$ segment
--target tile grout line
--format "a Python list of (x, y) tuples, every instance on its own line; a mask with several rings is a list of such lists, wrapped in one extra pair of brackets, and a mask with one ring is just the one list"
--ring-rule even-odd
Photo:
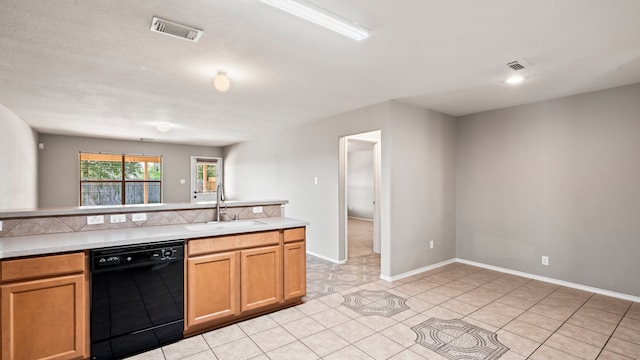
[[(600, 356), (605, 349), (607, 345), (613, 337), (613, 336), (616, 332), (620, 326), (621, 323), (624, 319), (633, 305), (633, 302), (631, 302), (620, 319), (616, 325), (616, 326), (606, 341), (601, 348), (598, 354), (598, 358)], [(614, 351), (611, 351), (614, 353), (626, 357), (626, 355), (620, 354)]]
[[(540, 349), (546, 342), (548, 340), (574, 315), (594, 294), (593, 294), (579, 307), (565, 320), (548, 336), (527, 356), (527, 360)], [(561, 286), (554, 291), (546, 296), (535, 304), (528, 308), (526, 311), (529, 311), (533, 307), (541, 302), (563, 287)], [(571, 356), (574, 356), (571, 354), (569, 354), (561, 350), (553, 348), (554, 349), (562, 352)], [(539, 315), (547, 317), (547, 316), (541, 314), (537, 314)], [(557, 320), (552, 318), (550, 319)], [(573, 340), (580, 341), (575, 339)], [(534, 281), (533, 279), (530, 281)], [(527, 321), (522, 320), (525, 322)], [(530, 324), (535, 325), (536, 324)], [(507, 331), (509, 330), (504, 330)]]

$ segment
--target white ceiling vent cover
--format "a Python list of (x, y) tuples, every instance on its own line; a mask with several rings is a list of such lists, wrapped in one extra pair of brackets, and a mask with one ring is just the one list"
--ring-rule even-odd
[(518, 59), (511, 61), (506, 64), (508, 67), (515, 71), (519, 71), (524, 69), (530, 66), (528, 62), (523, 59)]
[(201, 36), (203, 32), (202, 30), (191, 27), (173, 22), (168, 20), (163, 19), (153, 16), (150, 30), (153, 32), (157, 32), (194, 42), (197, 42)]

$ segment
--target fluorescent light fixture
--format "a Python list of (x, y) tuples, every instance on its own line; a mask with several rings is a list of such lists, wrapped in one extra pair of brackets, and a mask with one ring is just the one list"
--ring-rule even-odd
[(295, 1), (293, 0), (259, 0), (262, 2), (289, 13), (321, 26), (358, 41), (363, 40), (369, 37), (369, 31), (365, 28), (349, 20), (343, 18), (328, 11), (302, 0)]
[(523, 82), (525, 78), (522, 76), (518, 75), (514, 75), (505, 80), (505, 83), (512, 85), (514, 85), (519, 84)]

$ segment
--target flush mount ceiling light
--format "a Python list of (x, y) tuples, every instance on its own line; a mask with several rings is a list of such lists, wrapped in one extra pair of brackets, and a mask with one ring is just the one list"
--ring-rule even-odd
[(225, 71), (218, 70), (216, 75), (214, 79), (214, 87), (220, 92), (225, 92), (229, 90), (230, 86), (230, 80)]
[(516, 85), (522, 83), (525, 79), (523, 76), (519, 75), (513, 75), (505, 80), (505, 84), (506, 83), (510, 85)]
[(160, 123), (156, 125), (156, 129), (161, 132), (167, 132), (171, 130), (171, 125), (167, 123)]
[(259, 0), (262, 2), (321, 26), (358, 41), (364, 40), (369, 37), (369, 31), (365, 28), (349, 20), (343, 18), (328, 11), (302, 0), (295, 1), (291, 0)]

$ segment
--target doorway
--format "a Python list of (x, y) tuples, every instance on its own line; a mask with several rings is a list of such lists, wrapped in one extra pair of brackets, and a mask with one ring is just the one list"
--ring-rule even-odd
[(343, 262), (367, 255), (380, 254), (380, 160), (381, 132), (378, 130), (370, 132), (343, 137), (340, 144), (341, 170), (340, 203), (345, 206), (341, 212), (340, 230), (343, 247), (340, 252)]
[(216, 201), (216, 191), (218, 183), (222, 183), (222, 158), (216, 157), (211, 157), (191, 156), (191, 201), (192, 203), (212, 201)]

